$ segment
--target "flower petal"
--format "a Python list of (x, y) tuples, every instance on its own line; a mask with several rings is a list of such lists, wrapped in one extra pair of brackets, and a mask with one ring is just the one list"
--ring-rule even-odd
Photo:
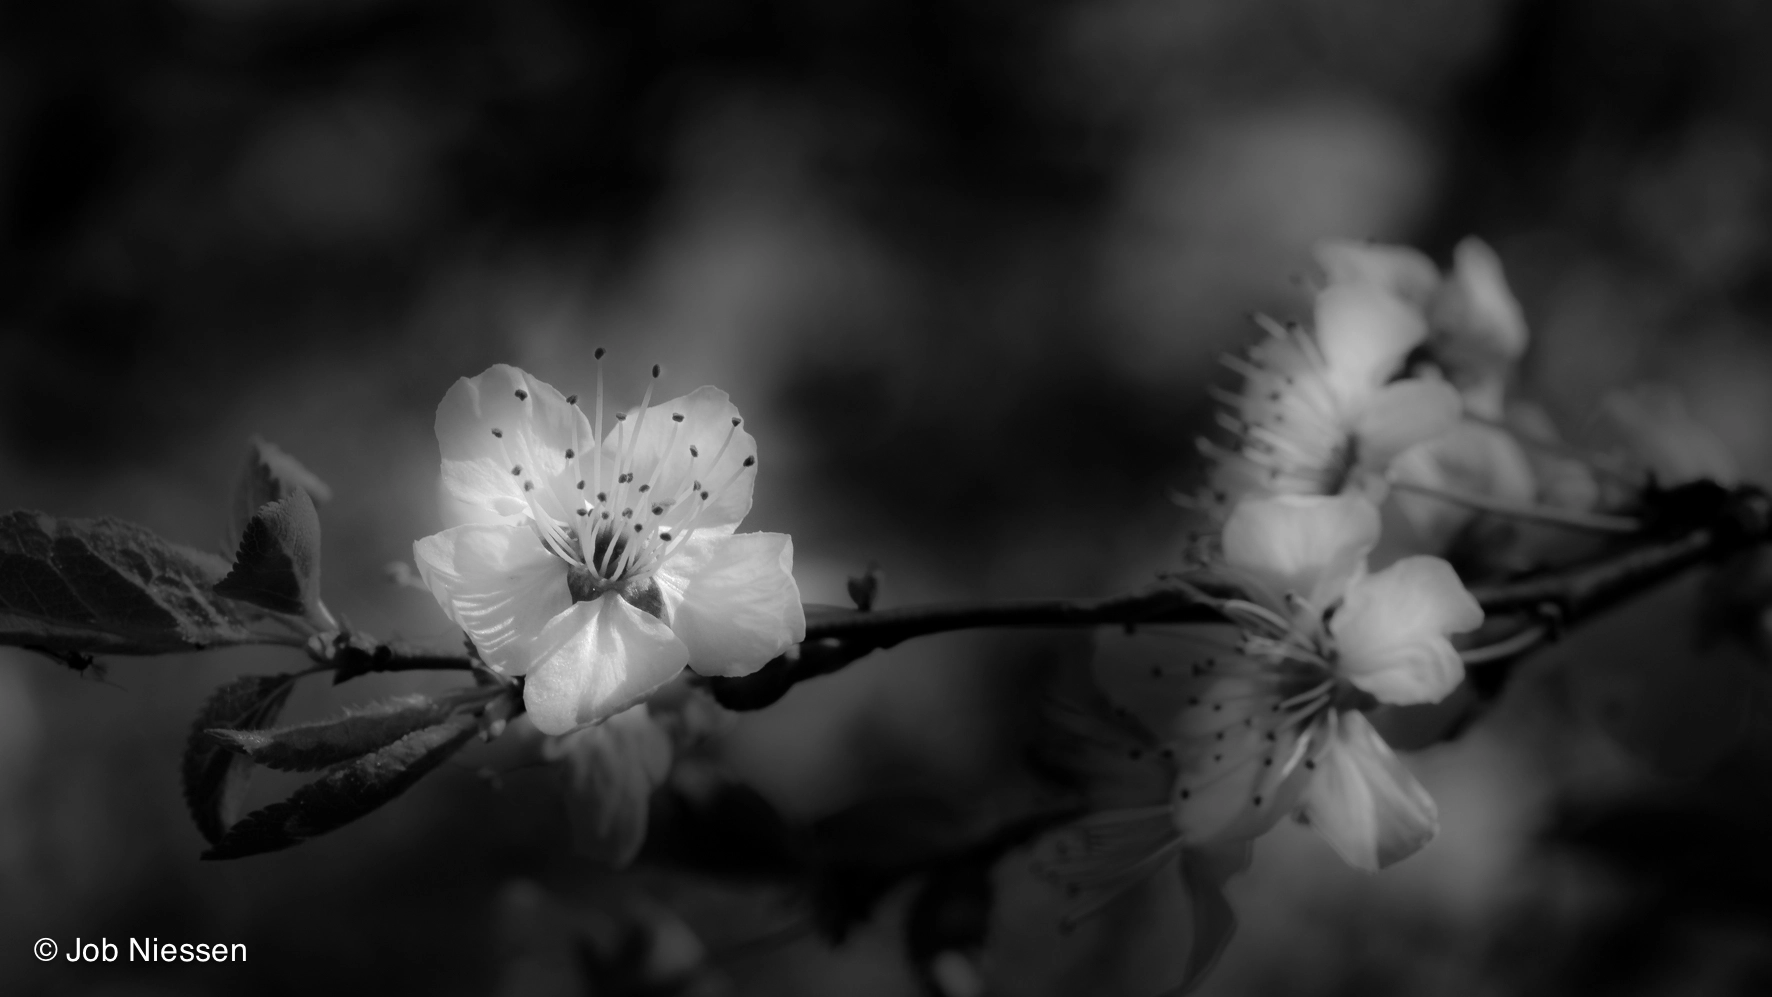
[(467, 632), (484, 660), (494, 668), (511, 675), (527, 674), (537, 657), (537, 644), (548, 622), (572, 606), (564, 563), (544, 548), (531, 526), (464, 525), (421, 539), (414, 544), (415, 561), (421, 577), (448, 616)]
[(1271, 607), (1280, 607), (1287, 593), (1298, 595), (1319, 606), (1328, 601), (1360, 570), (1365, 556), (1379, 539), (1379, 516), (1371, 502), (1357, 493), (1338, 496), (1283, 496), (1246, 500), (1238, 504), (1226, 522), (1221, 539), (1226, 565), (1248, 576), (1267, 591)]
[(1384, 702), (1401, 705), (1436, 702), (1452, 692), (1463, 679), (1463, 662), (1445, 635), (1473, 630), (1483, 621), (1484, 613), (1447, 562), (1437, 557), (1415, 556), (1401, 559), (1380, 572), (1352, 582), (1329, 625), (1338, 650), (1338, 670), (1355, 685)]
[(1177, 734), (1191, 704), (1197, 705), (1205, 689), (1224, 680), (1227, 673), (1218, 666), (1244, 661), (1237, 651), (1242, 631), (1231, 625), (1205, 624), (1201, 625), (1141, 626), (1132, 634), (1120, 629), (1099, 629), (1095, 634), (1091, 670), (1094, 682), (1111, 705), (1136, 720), (1153, 736), (1164, 740)]
[[(458, 379), (438, 406), (435, 429), (442, 455), (442, 479), (447, 495), (459, 502), (506, 518), (527, 514), (532, 497), (555, 519), (564, 522), (575, 503), (574, 485), (579, 478), (577, 461), (566, 458), (569, 449), (577, 456), (595, 442), (586, 417), (558, 391), (515, 367), (499, 364), (472, 378)], [(536, 486), (530, 493), (525, 491), (525, 483)]]
[[(1444, 491), (1449, 490), (1518, 503), (1531, 503), (1538, 497), (1538, 482), (1530, 459), (1510, 433), (1478, 423), (1459, 422), (1441, 435), (1404, 451), (1391, 463), (1390, 474), (1393, 480)], [(1427, 550), (1444, 552), (1460, 529), (1476, 514), (1470, 508), (1438, 497), (1396, 489), (1392, 494), (1398, 507), (1418, 534)]]
[(787, 534), (749, 533), (737, 535), (700, 535), (691, 538), (659, 568), (654, 577), (662, 591), (672, 630), (689, 649), (689, 663), (699, 674), (734, 676), (749, 674), (805, 637), (805, 620), (797, 585), (792, 575), (793, 541)]
[(1522, 309), (1509, 288), (1498, 255), (1481, 239), (1469, 236), (1456, 246), (1452, 272), (1441, 286), (1429, 311), (1434, 327), (1446, 333), (1447, 343), (1459, 356), (1470, 354), (1469, 359), (1490, 367), (1504, 367), (1519, 358), (1526, 350), (1528, 333)]
[(525, 705), (537, 728), (547, 734), (562, 734), (584, 724), (598, 722), (630, 706), (679, 673), (688, 660), (688, 650), (659, 618), (639, 610), (612, 593), (577, 604), (550, 622), (539, 642), (542, 646), (525, 686)]
[(643, 844), (648, 823), (650, 795), (669, 772), (672, 753), (670, 738), (651, 718), (644, 703), (619, 713), (602, 724), (586, 727), (544, 743), (543, 757), (564, 762), (569, 770), (569, 783), (565, 797), (575, 852), (616, 869), (630, 864)]
[(1316, 773), (1304, 795), (1302, 809), (1308, 821), (1349, 865), (1368, 871), (1379, 870), (1416, 852), (1435, 836), (1438, 828), (1437, 809), (1431, 797), (1394, 754), (1361, 713), (1348, 711), (1331, 720), (1328, 744), (1315, 758)]
[(1417, 307), (1425, 307), (1440, 281), (1438, 269), (1428, 257), (1412, 247), (1336, 240), (1319, 243), (1314, 250), (1314, 256), (1331, 284), (1361, 284), (1382, 289)]
[(1436, 438), (1460, 424), (1462, 402), (1456, 390), (1444, 382), (1425, 379), (1406, 379), (1388, 384), (1376, 392), (1360, 415), (1355, 427), (1360, 463), (1382, 473), (1400, 453), (1413, 446)]
[[(756, 470), (757, 441), (741, 426), (741, 417), (725, 391), (705, 385), (688, 394), (650, 407), (643, 416), (631, 415), (606, 438), (614, 453), (623, 453), (633, 430), (631, 465), (635, 488), (648, 483), (650, 500), (672, 505), (659, 521), (669, 529), (693, 527), (702, 533), (731, 534), (750, 510)], [(704, 490), (710, 494), (704, 502), (697, 493)]]
[(1346, 404), (1356, 405), (1391, 378), (1398, 371), (1409, 352), (1426, 338), (1426, 323), (1419, 312), (1394, 295), (1375, 287), (1359, 284), (1332, 284), (1317, 295), (1315, 310), (1316, 335), (1325, 360), (1327, 378)]

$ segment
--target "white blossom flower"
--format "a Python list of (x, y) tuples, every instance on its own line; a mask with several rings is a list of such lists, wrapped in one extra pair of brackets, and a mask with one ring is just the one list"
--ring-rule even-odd
[(1111, 699), (1163, 736), (1179, 770), (1168, 812), (1182, 846), (1212, 847), (1261, 834), (1294, 808), (1352, 865), (1372, 871), (1408, 856), (1432, 838), (1438, 826), (1434, 803), (1371, 726), (1362, 711), (1382, 703), (1404, 705), (1439, 701), (1463, 681), (1463, 664), (1447, 635), (1472, 630), (1484, 615), (1445, 560), (1410, 556), (1368, 575), (1364, 559), (1379, 537), (1378, 512), (1364, 496), (1255, 498), (1239, 504), (1223, 528), (1225, 576), (1241, 584), (1247, 598), (1216, 600), (1233, 625), (1141, 629), (1134, 636), (1104, 637), (1096, 659), (1096, 678)]
[(1240, 394), (1220, 396), (1227, 406), (1219, 421), (1235, 438), (1229, 449), (1204, 441), (1201, 446), (1215, 462), (1209, 496), (1222, 510), (1244, 496), (1281, 494), (1334, 495), (1350, 489), (1382, 494), (1384, 474), (1397, 454), (1450, 428), (1460, 417), (1458, 392), (1437, 379), (1394, 379), (1411, 350), (1421, 343), (1427, 332), (1420, 311), (1386, 289), (1366, 283), (1333, 283), (1316, 294), (1313, 329), (1286, 328), (1263, 320), (1270, 335), (1244, 359), (1226, 360), (1246, 380)]
[(445, 491), (462, 508), (464, 522), (414, 544), (419, 572), (448, 615), (465, 630), (488, 665), (507, 674), (526, 677), (525, 704), (538, 729), (554, 735), (609, 717), (645, 697), (687, 665), (704, 675), (747, 675), (804, 637), (804, 619), (792, 569), (792, 539), (783, 534), (734, 532), (751, 505), (756, 445), (725, 393), (711, 386), (651, 407), (651, 385), (639, 410), (615, 415), (616, 425), (604, 435), (600, 385), (594, 426), (571, 398), (512, 366), (499, 365), (454, 385), (439, 406), (436, 422)]
[(1468, 236), (1455, 247), (1453, 268), (1436, 290), (1427, 312), (1432, 332), (1428, 346), (1436, 361), (1462, 393), (1468, 408), (1488, 419), (1501, 419), (1506, 390), (1529, 341), (1523, 310), (1508, 285), (1498, 256), (1483, 240)]

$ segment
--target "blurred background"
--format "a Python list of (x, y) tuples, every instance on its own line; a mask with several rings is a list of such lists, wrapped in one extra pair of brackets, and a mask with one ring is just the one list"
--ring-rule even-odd
[[(453, 379), (508, 361), (569, 392), (591, 390), (593, 349), (606, 346), (611, 400), (633, 405), (655, 361), (671, 394), (714, 382), (734, 395), (762, 449), (752, 529), (791, 531), (806, 599), (844, 603), (843, 578), (878, 560), (885, 605), (950, 598), (1099, 594), (1139, 583), (1176, 558), (1183, 523), (1167, 492), (1191, 485), (1220, 355), (1250, 340), (1252, 310), (1301, 317), (1311, 243), (1327, 236), (1411, 242), (1441, 259), (1467, 233), (1496, 246), (1534, 331), (1525, 378), (1567, 427), (1580, 428), (1605, 390), (1648, 378), (1677, 386), (1749, 473), (1765, 481), (1772, 423), (1772, 8), (1746, 0), (951, 0), (667, 0), (643, 5), (526, 0), (67, 0), (0, 5), (0, 507), (130, 519), (192, 546), (216, 547), (249, 434), (264, 433), (332, 484), (323, 510), (326, 601), (376, 636), (455, 640), (429, 596), (389, 584), (382, 568), (439, 526), (432, 413)], [(180, 800), (176, 763), (195, 708), (231, 675), (296, 667), (292, 652), (261, 649), (114, 661), (105, 680), (0, 649), (0, 992), (73, 994), (546, 994), (629, 992), (572, 960), (562, 924), (648, 910), (716, 969), (696, 987), (740, 994), (915, 994), (896, 894), (836, 948), (792, 930), (762, 937), (790, 901), (651, 873), (614, 883), (570, 855), (556, 781), (535, 770), (486, 779), (472, 750), (385, 811), (292, 852), (210, 865)], [(1604, 628), (1522, 668), (1503, 703), (1466, 736), (1411, 758), (1442, 808), (1442, 837), (1386, 876), (1353, 874), (1301, 828), (1279, 829), (1230, 891), (1244, 926), (1206, 992), (1218, 994), (1730, 994), (1772, 992), (1772, 772), (1762, 755), (1734, 754), (1684, 782), (1643, 775), (1570, 708), (1561, 662), (1613, 653), (1632, 633)], [(973, 634), (915, 642), (798, 689), (728, 738), (730, 761), (787, 816), (812, 820), (897, 786), (980, 800), (1018, 772), (1042, 669), (1088, 650), (1075, 636)], [(1057, 941), (1052, 911), (1010, 859), (983, 964), (1002, 994), (1149, 993), (1101, 930)], [(26, 950), (40, 936), (247, 941), (244, 966), (39, 966)], [(320, 686), (298, 690), (290, 717), (320, 716), (341, 700)], [(375, 678), (346, 698), (417, 688), (424, 680)], [(1675, 620), (1681, 606), (1661, 600), (1641, 618)]]

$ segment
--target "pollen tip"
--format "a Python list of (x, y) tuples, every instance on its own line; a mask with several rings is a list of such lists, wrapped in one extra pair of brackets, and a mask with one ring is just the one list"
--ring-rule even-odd
[(742, 421), (740, 417), (734, 416), (731, 420), (732, 426), (736, 427), (740, 425)]
[(599, 347), (594, 350), (593, 356), (595, 360), (600, 360), (606, 355), (606, 349)]
[(569, 405), (573, 405), (577, 403), (577, 394), (571, 394), (566, 397), (566, 401)]
[(671, 540), (672, 536), (671, 532), (665, 531), (660, 533), (660, 539), (667, 542)]
[(526, 390), (519, 388), (514, 393), (516, 398), (520, 400), (527, 400), (528, 396), (528, 392)]
[(575, 456), (575, 450), (572, 448), (567, 448), (565, 451), (565, 459), (573, 459)]
[(692, 458), (696, 458), (699, 456), (699, 452), (696, 446), (692, 444), (689, 447), (689, 452)]
[(501, 429), (495, 427), (491, 429), (492, 435), (496, 438), (502, 438), (503, 434)]
[(534, 490), (534, 481), (524, 481), (524, 491), (526, 492)]
[(643, 524), (635, 523), (633, 527), (635, 533), (642, 533), (644, 529)]
[(585, 481), (581, 480), (576, 483), (576, 488), (579, 490), (583, 490), (585, 487)]
[(672, 413), (672, 421), (679, 423), (684, 422), (685, 416), (680, 413)]
[(654, 378), (658, 378), (661, 373), (661, 368), (659, 364), (654, 364), (651, 369), (651, 376)]
[(742, 467), (750, 467), (756, 465), (756, 458), (752, 456), (746, 458), (743, 462)]
[(514, 465), (511, 470), (511, 473), (515, 476), (520, 476), (522, 472), (521, 465)]

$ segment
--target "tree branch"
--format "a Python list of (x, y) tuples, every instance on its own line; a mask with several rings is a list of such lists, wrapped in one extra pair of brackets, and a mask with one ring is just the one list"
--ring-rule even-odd
[[(1223, 622), (1223, 617), (1189, 588), (1163, 582), (1135, 593), (1092, 599), (1053, 599), (926, 605), (884, 610), (858, 610), (807, 604), (806, 639), (750, 676), (704, 680), (721, 705), (738, 710), (755, 710), (772, 704), (799, 682), (838, 670), (857, 659), (914, 637), (959, 630), (1001, 627), (1052, 627)], [(1728, 491), (1703, 483), (1673, 492), (1642, 542), (1597, 560), (1526, 579), (1472, 588), (1473, 595), (1489, 616), (1550, 614), (1566, 627), (1654, 587), (1693, 566), (1772, 540), (1772, 497), (1753, 487)], [(382, 644), (362, 635), (333, 633), (316, 636), (307, 647), (315, 661), (338, 668), (337, 682), (373, 671), (423, 670), (485, 670), (476, 657), (466, 653), (439, 652), (400, 642)]]

